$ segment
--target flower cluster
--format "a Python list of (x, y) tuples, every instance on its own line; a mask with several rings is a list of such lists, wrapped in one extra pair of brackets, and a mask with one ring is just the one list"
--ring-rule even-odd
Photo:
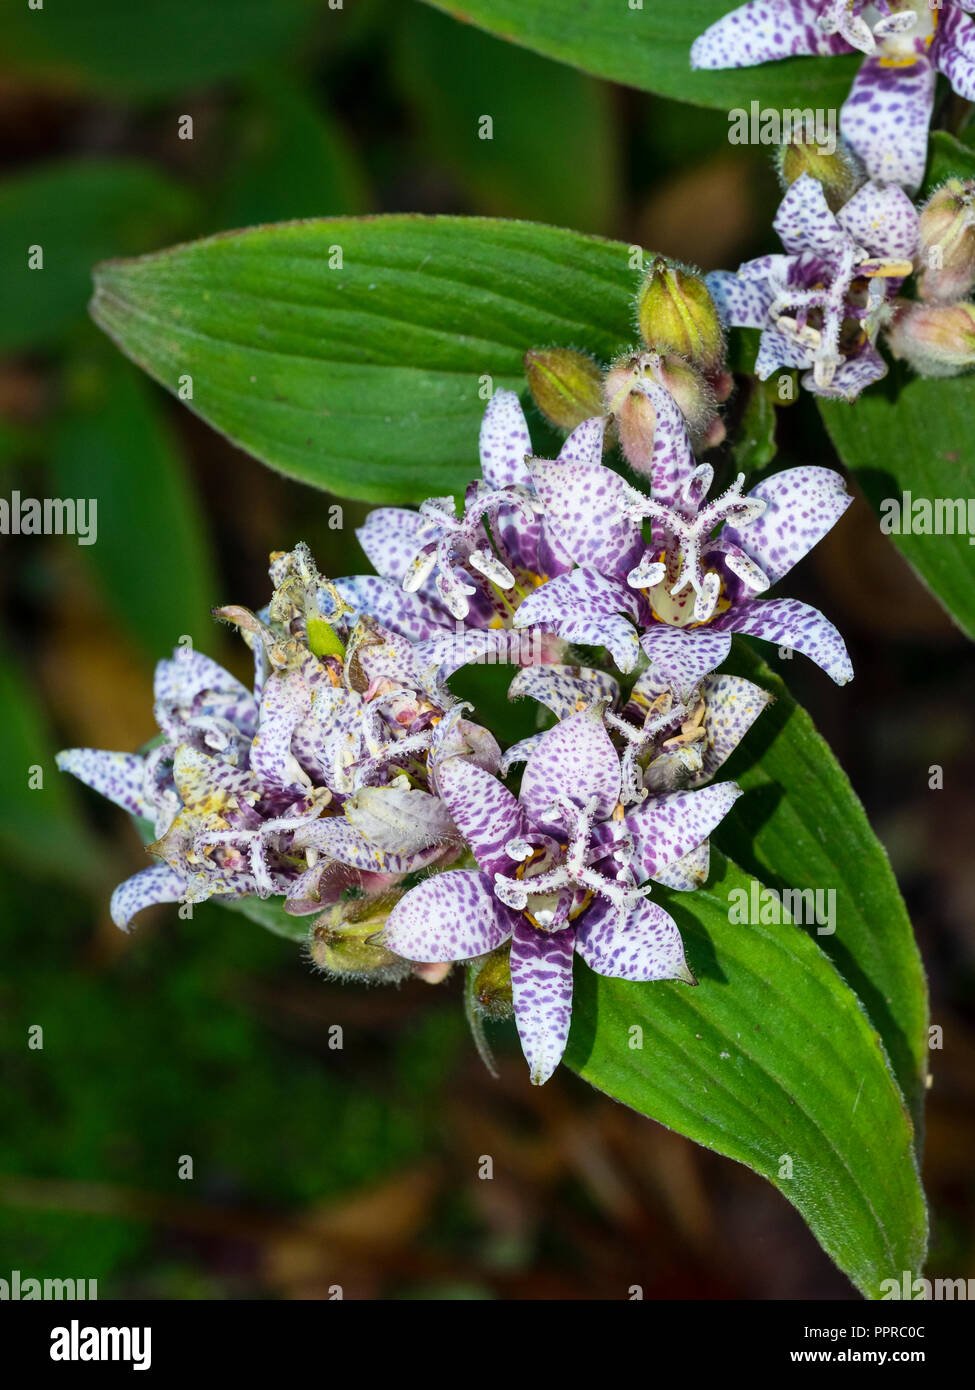
[[(556, 459), (535, 458), (518, 396), (499, 390), (488, 404), (480, 435), (481, 473), (457, 509), (452, 498), (372, 512), (358, 535), (378, 574), (325, 581), (304, 546), (271, 558), (272, 599), (261, 613), (225, 606), (214, 614), (237, 629), (254, 654), (253, 691), (205, 656), (183, 650), (157, 666), (154, 712), (161, 736), (139, 754), (77, 749), (60, 754), (60, 765), (143, 821), (155, 863), (116, 889), (111, 910), (122, 927), (150, 903), (272, 898), (292, 917), (310, 916), (311, 957), (340, 973), (443, 978), (454, 962), (467, 962), (474, 1033), (481, 1045), (480, 1014), (512, 1011), (534, 1083), (546, 1081), (564, 1053), (570, 1025), (574, 955), (599, 974), (631, 980), (694, 982), (673, 917), (649, 897), (655, 885), (691, 893), (709, 877), (708, 839), (740, 793), (733, 782), (712, 780), (769, 700), (749, 681), (717, 671), (738, 632), (804, 651), (841, 684), (853, 675), (841, 637), (820, 613), (790, 598), (762, 598), (834, 523), (850, 501), (838, 476), (820, 467), (788, 469), (745, 493), (742, 476), (711, 498), (712, 467), (696, 462), (682, 411), (652, 371), (636, 371), (628, 388), (645, 406), (653, 430), (639, 487), (604, 460), (606, 432), (620, 423), (598, 413), (572, 429)], [(540, 731), (504, 751), (450, 691), (449, 678), (466, 661), (498, 657), (516, 662), (509, 696), (538, 702)], [(533, 641), (512, 650), (510, 639), (527, 633)]]
[[(726, 324), (763, 330), (755, 372), (763, 379), (782, 366), (804, 369), (803, 385), (816, 394), (852, 399), (888, 370), (876, 344), (883, 333), (891, 351), (926, 376), (952, 375), (975, 366), (975, 304), (964, 299), (975, 280), (973, 185), (954, 178), (935, 191), (919, 214), (911, 201), (924, 177), (937, 73), (943, 74), (962, 98), (975, 101), (975, 0), (749, 0), (713, 24), (691, 47), (691, 66), (706, 69), (748, 66), (795, 55), (824, 55), (858, 51), (865, 55), (840, 118), (844, 147), (834, 155), (801, 144), (785, 151), (780, 170), (788, 188), (774, 223), (786, 253), (765, 256), (707, 279)], [(899, 297), (910, 276), (918, 298)]]

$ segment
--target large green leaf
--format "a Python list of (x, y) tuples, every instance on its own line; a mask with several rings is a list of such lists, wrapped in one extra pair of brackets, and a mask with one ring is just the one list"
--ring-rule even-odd
[(692, 72), (688, 64), (691, 42), (716, 20), (736, 7), (733, 0), (684, 0), (678, 5), (658, 0), (644, 0), (639, 9), (622, 0), (486, 0), (426, 0), (438, 8), (545, 55), (614, 81), (704, 106), (748, 108), (754, 99), (764, 108), (839, 107), (848, 93), (858, 58), (796, 58), (745, 69)]
[(192, 376), (192, 409), (250, 452), (288, 474), (346, 496), (385, 501), (417, 501), (428, 495), (462, 490), (476, 468), (477, 429), (491, 387), (523, 388), (522, 355), (533, 344), (583, 345), (607, 358), (632, 340), (632, 295), (638, 278), (625, 245), (535, 224), (477, 218), (386, 216), (370, 219), (335, 219), (276, 225), (204, 240), (137, 260), (108, 262), (96, 269), (92, 315), (125, 352), (172, 391), (182, 375)]
[(56, 164), (6, 179), (0, 186), (0, 238), (5, 250), (0, 266), (0, 350), (20, 350), (50, 343), (83, 319), (92, 262), (109, 254), (133, 254), (181, 234), (190, 212), (190, 202), (182, 190), (147, 166), (128, 160), (81, 160)]
[(81, 547), (81, 554), (90, 564), (109, 611), (119, 618), (146, 656), (155, 662), (187, 634), (201, 648), (214, 644), (214, 623), (209, 613), (217, 592), (202, 515), (180, 451), (163, 417), (152, 386), (121, 359), (105, 361), (101, 352), (73, 362), (67, 385), (68, 406), (54, 434), (51, 464), (61, 496), (97, 499), (97, 543)]
[[(975, 497), (975, 377), (970, 375), (949, 379), (924, 379), (912, 377), (897, 363), (883, 382), (863, 394), (854, 404), (820, 401), (820, 411), (836, 450), (882, 518), (891, 517), (901, 532), (891, 531), (891, 539), (964, 632), (975, 640), (975, 554), (967, 533), (970, 498)], [(913, 534), (920, 527), (946, 529), (950, 523), (953, 534)], [(959, 530), (956, 513), (950, 507), (950, 499), (959, 499), (965, 529)], [(949, 501), (947, 520), (938, 521), (936, 501)], [(913, 512), (915, 500), (931, 505), (924, 509)], [(905, 534), (905, 519), (910, 520), (912, 534)], [(905, 508), (904, 493), (911, 495)]]
[(619, 197), (617, 136), (612, 115), (611, 92), (604, 84), (416, 4), (399, 12), (399, 62), (395, 65), (402, 85), (425, 122), (425, 138), (482, 211), (515, 217), (526, 215), (592, 232), (605, 232), (616, 223)]
[(678, 921), (699, 986), (634, 984), (600, 978), (579, 967), (567, 1062), (592, 1084), (635, 1109), (717, 1151), (745, 1163), (769, 1179), (801, 1212), (822, 1246), (867, 1297), (880, 1297), (883, 1280), (921, 1269), (926, 1244), (926, 1213), (914, 1159), (911, 1122), (885, 1062), (881, 1040), (854, 996), (815, 942), (793, 925), (736, 925), (729, 921), (730, 893), (750, 890), (751, 878), (719, 857), (707, 886), (691, 895), (655, 893)]
[(835, 889), (835, 933), (819, 934), (814, 925), (810, 932), (861, 1001), (884, 1044), (894, 1072), (919, 1128), (927, 1068), (927, 999), (925, 977), (909, 919), (888, 860), (847, 777), (803, 708), (794, 702), (785, 685), (746, 645), (737, 643), (727, 667), (773, 693), (775, 697), (721, 773), (737, 781), (745, 792), (719, 829), (715, 839), (732, 857), (772, 888)]
[(247, 73), (288, 52), (318, 19), (320, 33), (344, 21), (344, 13), (318, 0), (207, 0), (203, 3), (174, 3), (168, 0), (49, 0), (42, 10), (19, 1), (4, 5), (0, 33), (5, 58), (33, 77), (58, 86), (140, 97), (185, 90)]

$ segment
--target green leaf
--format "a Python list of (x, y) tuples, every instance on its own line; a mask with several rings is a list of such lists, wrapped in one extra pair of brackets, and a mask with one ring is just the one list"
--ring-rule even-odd
[(595, 232), (605, 232), (616, 222), (619, 193), (617, 146), (609, 90), (602, 84), (416, 4), (400, 12), (398, 74), (413, 107), (423, 115), (426, 139), (460, 184), (484, 211), (506, 216), (525, 216)]
[[(837, 452), (881, 517), (883, 529), (894, 523), (901, 533), (891, 532), (891, 539), (962, 630), (975, 640), (975, 555), (966, 532), (970, 498), (975, 497), (975, 377), (970, 375), (947, 379), (912, 378), (902, 364), (895, 364), (887, 378), (851, 404), (819, 401), (819, 410)], [(905, 493), (928, 504), (929, 519), (912, 516), (912, 502), (903, 507)], [(924, 526), (953, 532), (945, 534), (904, 534), (907, 518), (914, 532)], [(950, 509), (951, 499), (958, 499), (966, 530), (958, 530), (956, 513)], [(939, 524), (934, 502), (940, 500), (950, 505)]]
[(859, 57), (789, 59), (745, 69), (692, 72), (688, 63), (691, 44), (705, 29), (735, 7), (734, 0), (683, 0), (679, 5), (647, 0), (639, 10), (621, 0), (496, 0), (426, 0), (438, 8), (542, 54), (604, 78), (699, 105), (723, 108), (748, 107), (753, 100), (771, 108), (839, 107), (847, 96)]
[(867, 1297), (881, 1297), (883, 1280), (921, 1271), (926, 1245), (926, 1213), (914, 1158), (912, 1125), (884, 1060), (881, 1040), (855, 998), (816, 943), (793, 925), (738, 925), (728, 920), (737, 892), (750, 893), (752, 880), (718, 855), (708, 886), (692, 894), (654, 893), (677, 920), (698, 985), (629, 983), (600, 977), (577, 967), (573, 1025), (565, 1060), (587, 1080), (629, 1106), (764, 1175), (802, 1213), (820, 1244)]
[(893, 1070), (920, 1133), (927, 1064), (927, 994), (923, 968), (907, 912), (885, 852), (843, 770), (804, 709), (793, 700), (783, 682), (743, 643), (737, 641), (727, 668), (773, 693), (775, 697), (721, 773), (739, 783), (745, 793), (715, 834), (718, 845), (772, 888), (835, 889), (835, 933), (821, 935), (812, 927), (813, 937), (858, 997), (882, 1039)]
[(523, 388), (522, 355), (538, 343), (583, 346), (607, 359), (633, 341), (632, 298), (638, 278), (628, 246), (546, 226), (479, 218), (386, 216), (360, 220), (335, 219), (273, 226), (204, 240), (134, 261), (109, 262), (96, 269), (92, 316), (126, 353), (172, 391), (183, 373), (193, 378), (192, 409), (246, 450), (285, 473), (344, 496), (395, 503), (463, 489), (476, 469), (476, 434), (490, 388)]
[(92, 90), (102, 97), (106, 95), (143, 97), (182, 91), (246, 74), (290, 52), (318, 18), (319, 31), (342, 21), (343, 13), (314, 0), (209, 0), (198, 4), (175, 3), (171, 0), (61, 0), (49, 0), (43, 9), (30, 9), (25, 1), (4, 6), (0, 41), (6, 60), (23, 72), (59, 88)]
[[(107, 255), (139, 253), (181, 232), (192, 206), (181, 189), (149, 168), (133, 161), (83, 161), (59, 164), (7, 179), (0, 186), (0, 239), (6, 250), (0, 266), (0, 350), (10, 351), (49, 345), (84, 318), (92, 262)], [(31, 269), (30, 260), (39, 261), (35, 248), (40, 248), (43, 264)], [(33, 22), (46, 23), (46, 11)]]
[(770, 386), (751, 376), (742, 386), (744, 398), (735, 434), (731, 437), (730, 448), (735, 468), (747, 473), (764, 468), (774, 459), (777, 450), (775, 440), (776, 418), (775, 395), (778, 385), (774, 382)]
[(945, 131), (936, 131), (931, 134), (929, 146), (929, 161), (924, 193), (929, 194), (949, 177), (955, 176), (967, 179), (975, 178), (975, 148), (968, 144), (964, 143)]
[(214, 624), (209, 612), (218, 595), (201, 510), (183, 460), (154, 395), (142, 376), (117, 358), (106, 363), (100, 354), (73, 362), (67, 392), (71, 403), (54, 436), (51, 463), (62, 496), (91, 498), (98, 502), (96, 543), (79, 547), (95, 576), (108, 610), (120, 619), (145, 655), (155, 662), (187, 634), (200, 649), (214, 643)]

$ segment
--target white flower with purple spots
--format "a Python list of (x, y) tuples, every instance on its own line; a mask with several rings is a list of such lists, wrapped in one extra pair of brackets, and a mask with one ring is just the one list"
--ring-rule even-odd
[(750, 0), (719, 19), (695, 41), (691, 51), (691, 67), (709, 69), (750, 66), (790, 56), (838, 54), (859, 51), (865, 56), (841, 114), (841, 131), (873, 179), (914, 189), (923, 181), (936, 74), (942, 73), (961, 97), (975, 101), (975, 0), (815, 0)]
[(142, 755), (77, 748), (59, 754), (58, 765), (153, 827), (152, 852), (162, 861), (121, 884), (112, 898), (113, 920), (126, 929), (135, 913), (156, 902), (201, 902), (211, 897), (280, 896), (294, 916), (315, 912), (350, 889), (379, 893), (404, 875), (460, 852), (460, 838), (443, 804), (429, 786), (438, 757), (468, 757), (493, 770), (501, 753), (493, 736), (464, 720), (459, 706), (446, 713), (420, 682), (410, 643), (362, 621), (348, 634), (346, 648), (328, 627), (328, 639), (341, 654), (315, 654), (307, 644), (320, 639), (319, 582), (304, 548), (276, 557), (271, 570), (277, 584), (268, 622), (244, 609), (221, 609), (221, 615), (238, 625), (254, 650), (256, 678), (254, 694), (208, 657), (183, 651), (156, 667), (154, 712), (163, 740)]
[(437, 770), (438, 791), (476, 858), (477, 870), (447, 870), (421, 882), (395, 905), (382, 934), (383, 943), (397, 954), (414, 961), (458, 961), (478, 958), (509, 942), (514, 1014), (533, 1083), (543, 1084), (561, 1061), (570, 1029), (574, 953), (597, 973), (624, 980), (692, 980), (676, 923), (662, 908), (648, 901), (649, 882), (703, 843), (740, 794), (732, 782), (703, 789), (649, 796), (635, 809), (626, 810), (621, 801), (621, 765), (598, 706), (567, 718), (543, 736), (526, 762), (519, 798), (486, 771), (448, 758)]
[[(479, 438), (482, 477), (468, 487), (462, 518), (455, 515), (453, 498), (430, 499), (417, 511), (386, 506), (372, 511), (356, 535), (378, 575), (343, 578), (335, 584), (344, 601), (357, 613), (367, 614), (416, 644), (418, 660), (444, 680), (465, 662), (505, 651), (515, 611), (526, 595), (573, 567), (537, 510), (537, 502), (526, 460), (532, 451), (528, 428), (516, 393), (498, 390), (487, 405)], [(589, 436), (603, 433), (592, 421), (587, 432), (570, 436), (560, 455), (568, 463), (577, 449), (590, 450)]]
[[(659, 676), (683, 699), (729, 655), (732, 633), (748, 634), (806, 653), (840, 685), (852, 679), (852, 668), (840, 633), (816, 610), (792, 598), (756, 599), (790, 570), (833, 526), (852, 501), (838, 473), (807, 465), (773, 475), (744, 495), (742, 474), (720, 498), (706, 500), (714, 470), (696, 462), (682, 416), (667, 392), (649, 378), (640, 383), (657, 411), (649, 498), (632, 487), (594, 455), (564, 472), (539, 460), (531, 462), (536, 488), (546, 508), (546, 518), (565, 550), (579, 560), (578, 568), (545, 586), (523, 602), (514, 622), (547, 625), (566, 640), (607, 645), (622, 671), (633, 669), (641, 646)], [(652, 545), (646, 546), (641, 522), (652, 518)]]
[(820, 182), (805, 173), (794, 182), (781, 202), (774, 224), (786, 250), (745, 263), (735, 272), (717, 271), (706, 278), (726, 325), (761, 328), (762, 336), (754, 371), (763, 381), (781, 366), (805, 369), (803, 384), (817, 395), (851, 399), (886, 374), (887, 367), (875, 344), (903, 280), (912, 272), (918, 239), (918, 214), (906, 194), (897, 187), (866, 184), (834, 216)]

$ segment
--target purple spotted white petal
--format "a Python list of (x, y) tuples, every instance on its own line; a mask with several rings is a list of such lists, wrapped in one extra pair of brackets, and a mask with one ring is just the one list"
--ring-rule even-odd
[(583, 422), (571, 431), (563, 443), (558, 455), (556, 462), (569, 465), (593, 465), (601, 462), (606, 422), (605, 416), (594, 416)]
[(189, 707), (196, 697), (206, 691), (233, 694), (245, 703), (253, 701), (252, 696), (240, 682), (216, 662), (203, 654), (189, 649), (178, 649), (172, 659), (163, 659), (157, 663), (154, 676), (154, 701), (165, 706)]
[(544, 736), (544, 733), (537, 733), (518, 741), (505, 750), (501, 758), (498, 770), (499, 777), (506, 777), (513, 766), (527, 761)]
[(826, 34), (817, 21), (817, 7), (808, 0), (750, 0), (711, 25), (691, 46), (691, 68), (718, 69), (749, 66), (792, 56), (821, 55), (849, 52), (849, 46), (840, 33)]
[(888, 257), (912, 259), (917, 249), (918, 231), (918, 212), (903, 189), (893, 184), (884, 185), (870, 182), (859, 189), (837, 213), (837, 220), (859, 245), (874, 254)]
[(654, 440), (650, 464), (651, 493), (655, 499), (666, 504), (677, 504), (688, 480), (695, 472), (697, 465), (684, 418), (672, 395), (650, 376), (644, 375), (636, 381), (633, 389), (642, 392), (650, 400), (655, 412)]
[(710, 841), (704, 841), (692, 851), (666, 866), (655, 876), (654, 881), (674, 891), (687, 892), (695, 891), (704, 885), (708, 877), (710, 866)]
[(619, 683), (609, 674), (586, 667), (559, 665), (542, 665), (523, 668), (517, 673), (509, 686), (508, 699), (531, 698), (551, 710), (559, 719), (581, 711), (598, 700), (604, 700), (613, 707), (618, 703), (620, 695)]
[(515, 612), (514, 623), (517, 628), (536, 624), (559, 635), (568, 642), (607, 647), (619, 669), (625, 672), (633, 669), (639, 654), (638, 639), (629, 619), (639, 615), (637, 595), (624, 584), (604, 577), (590, 569), (578, 568), (539, 587), (524, 600)]
[(85, 784), (133, 815), (151, 818), (155, 811), (144, 798), (145, 758), (125, 753), (83, 748), (61, 751), (55, 760), (59, 770), (69, 772)]
[(870, 178), (882, 183), (898, 184), (912, 191), (918, 188), (923, 179), (927, 156), (928, 134), (934, 99), (935, 69), (929, 58), (921, 54), (910, 66), (892, 64), (881, 54), (866, 59), (859, 69), (849, 96), (841, 109), (841, 132), (862, 162)]
[(481, 469), (484, 480), (494, 489), (515, 486), (529, 487), (530, 479), (525, 460), (531, 452), (531, 443), (527, 424), (517, 395), (514, 391), (498, 390), (489, 401), (481, 423), (479, 444)]
[(611, 815), (619, 800), (621, 783), (620, 760), (608, 733), (600, 709), (595, 707), (561, 720), (553, 729), (546, 731), (529, 758), (522, 779), (520, 799), (530, 818), (538, 825), (559, 824), (559, 813), (553, 810), (559, 801), (567, 798), (580, 808), (595, 802), (593, 811), (596, 820), (605, 820)]
[(403, 508), (384, 507), (371, 511), (362, 526), (356, 529), (356, 536), (364, 552), (379, 575), (400, 586), (416, 556), (419, 543), (416, 532), (422, 521), (417, 512)]
[(812, 365), (812, 356), (809, 346), (775, 328), (768, 328), (762, 333), (758, 352), (754, 366), (755, 375), (763, 382), (777, 370), (782, 367), (804, 368)]
[(424, 962), (444, 962), (470, 959), (491, 952), (512, 934), (513, 921), (508, 911), (496, 898), (487, 875), (471, 871), (451, 870), (426, 879), (406, 893), (393, 908), (382, 931), (382, 942), (390, 950), (408, 960)]
[(687, 967), (679, 931), (671, 916), (659, 905), (643, 899), (620, 921), (619, 913), (607, 902), (594, 903), (586, 913), (576, 935), (575, 948), (587, 965), (596, 973), (604, 977), (637, 981), (666, 980), (677, 979), (693, 983), (693, 977)]
[(813, 372), (806, 373), (802, 379), (803, 386), (812, 393), (825, 397), (853, 401), (868, 386), (885, 377), (888, 369), (883, 357), (871, 344), (866, 343), (856, 356), (847, 359), (838, 366), (829, 387), (825, 387), (816, 382)]
[(777, 290), (768, 278), (754, 279), (743, 277), (740, 272), (716, 271), (706, 275), (706, 283), (725, 326), (764, 328), (768, 321), (770, 308)]
[(617, 578), (625, 574), (643, 551), (644, 544), (639, 523), (624, 512), (628, 488), (621, 476), (598, 461), (566, 461), (561, 459), (554, 461), (532, 459), (530, 467), (536, 492), (543, 506), (546, 525), (576, 563)]
[(947, 77), (955, 91), (966, 100), (975, 102), (975, 22), (962, 12), (975, 10), (975, 0), (970, 0), (959, 7), (951, 6), (940, 11), (941, 26), (936, 45), (936, 66)]
[(514, 927), (510, 956), (510, 968), (515, 1018), (522, 1048), (529, 1065), (532, 1084), (541, 1085), (552, 1075), (562, 1058), (568, 1038), (571, 1017), (574, 928), (550, 933), (532, 927), (523, 917)]
[(722, 529), (720, 540), (737, 546), (759, 566), (771, 585), (776, 583), (823, 538), (844, 513), (852, 501), (841, 475), (830, 469), (809, 465), (784, 470), (760, 482), (747, 496), (766, 503), (764, 512), (740, 529), (729, 523)]
[(853, 670), (845, 644), (838, 631), (817, 609), (793, 599), (779, 598), (738, 605), (716, 620), (714, 626), (725, 631), (746, 634), (798, 651), (812, 659), (838, 684), (845, 684), (853, 678)]
[(787, 251), (794, 253), (805, 250), (830, 251), (842, 237), (842, 232), (833, 213), (829, 207), (822, 184), (810, 175), (804, 173), (789, 187), (778, 208), (773, 225)]
[(113, 922), (123, 930), (128, 930), (133, 917), (146, 908), (157, 904), (183, 901), (186, 890), (185, 880), (167, 865), (159, 864), (143, 870), (118, 885), (112, 894), (110, 910)]
[(415, 642), (423, 641), (453, 627), (453, 621), (439, 604), (404, 590), (401, 585), (379, 576), (367, 575), (343, 578), (336, 581), (336, 589), (355, 615), (372, 617), (394, 632)]
[(480, 868), (488, 875), (508, 871), (512, 865), (504, 847), (511, 841), (524, 838), (531, 832), (531, 824), (522, 805), (502, 783), (482, 769), (458, 758), (445, 760), (437, 771), (438, 790), (462, 836), (468, 842)]
[(651, 664), (651, 671), (655, 677), (672, 685), (680, 698), (686, 698), (697, 686), (703, 677), (718, 667), (727, 657), (731, 647), (731, 641), (728, 635), (710, 628), (682, 629), (655, 622), (641, 637), (640, 643)]
[(644, 879), (657, 877), (668, 865), (688, 854), (705, 840), (727, 813), (741, 793), (736, 784), (728, 782), (711, 785), (700, 790), (665, 793), (649, 797), (625, 816), (623, 825), (633, 838), (635, 864)]
[(745, 679), (729, 674), (719, 674), (706, 677), (702, 684), (701, 692), (706, 704), (704, 723), (706, 737), (702, 752), (702, 769), (697, 780), (704, 782), (713, 777), (737, 746), (753, 723), (773, 699), (769, 693)]

